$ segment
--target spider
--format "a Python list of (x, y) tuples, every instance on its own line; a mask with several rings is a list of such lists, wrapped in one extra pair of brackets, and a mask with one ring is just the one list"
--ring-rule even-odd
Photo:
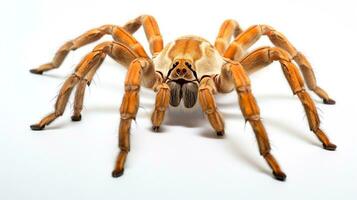
[[(51, 62), (29, 71), (35, 74), (39, 74), (59, 67), (67, 55), (71, 51), (98, 40), (103, 36), (107, 34), (112, 36), (114, 40), (101, 43), (83, 58), (74, 71), (65, 81), (58, 95), (54, 111), (46, 116), (39, 122), (30, 126), (32, 130), (41, 130), (63, 114), (70, 95), (76, 85), (72, 121), (80, 121), (85, 89), (91, 82), (94, 75), (107, 55), (128, 69), (125, 80), (125, 91), (120, 108), (119, 145), (120, 150), (111, 176), (116, 177), (123, 175), (125, 162), (130, 149), (130, 129), (132, 121), (135, 120), (139, 105), (139, 93), (141, 85), (154, 90), (156, 94), (155, 106), (151, 119), (154, 131), (158, 131), (164, 119), (165, 112), (169, 105), (175, 107), (182, 105), (187, 108), (191, 108), (198, 103), (218, 136), (224, 136), (224, 121), (217, 107), (214, 96), (217, 93), (228, 93), (235, 90), (238, 96), (240, 109), (246, 121), (250, 123), (256, 138), (260, 154), (266, 161), (272, 170), (272, 174), (277, 180), (284, 181), (287, 177), (270, 151), (271, 149), (267, 133), (261, 120), (258, 106), (252, 92), (248, 75), (265, 67), (273, 62), (278, 61), (294, 95), (297, 95), (305, 110), (310, 129), (322, 143), (324, 150), (335, 150), (336, 146), (328, 138), (320, 128), (320, 120), (314, 103), (304, 87), (304, 83), (327, 104), (335, 103), (324, 90), (317, 86), (315, 77), (312, 67), (303, 54), (297, 51), (284, 35), (267, 25), (255, 25), (243, 31), (237, 22), (231, 19), (225, 20), (221, 26), (217, 37), (213, 45), (203, 38), (196, 36), (183, 36), (164, 46), (157, 22), (154, 17), (147, 15), (142, 15), (130, 21), (123, 26), (109, 25), (104, 25), (88, 31), (76, 38), (67, 42), (59, 48)], [(142, 25), (149, 43), (152, 58), (147, 54), (141, 44), (131, 35), (136, 32)], [(263, 36), (268, 36), (274, 47), (263, 47), (247, 53), (248, 48)], [(299, 70), (294, 62), (298, 65), (304, 77), (304, 81)]]

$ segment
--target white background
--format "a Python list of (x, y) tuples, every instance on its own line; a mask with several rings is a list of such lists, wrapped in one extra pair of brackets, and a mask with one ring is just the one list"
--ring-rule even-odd
[[(71, 1), (67, 0), (55, 1), (18, 1), (1, 2), (1, 32), (0, 55), (1, 59), (0, 96), (0, 199), (157, 199), (356, 199), (357, 158), (356, 141), (356, 61), (356, 5), (351, 1), (231, 1), (222, 0), (213, 2), (187, 0), (175, 1), (110, 1), (100, 0)], [(71, 109), (70, 105), (64, 115), (41, 132), (31, 132), (29, 125), (36, 122), (53, 109), (56, 95), (61, 85), (83, 56), (96, 45), (92, 44), (71, 53), (60, 68), (40, 76), (30, 74), (27, 70), (50, 60), (59, 46), (64, 42), (77, 36), (87, 30), (108, 23), (121, 25), (141, 14), (153, 14), (158, 21), (165, 41), (170, 41), (179, 36), (187, 34), (196, 34), (213, 41), (223, 20), (234, 17), (244, 28), (261, 23), (269, 24), (285, 34), (298, 49), (306, 54), (313, 66), (320, 86), (325, 89), (337, 102), (335, 106), (324, 105), (318, 97), (311, 93), (317, 105), (322, 121), (322, 127), (338, 147), (336, 152), (325, 151), (308, 127), (306, 117), (300, 102), (293, 96), (277, 62), (251, 76), (253, 91), (261, 108), (261, 114), (271, 139), (272, 151), (288, 176), (286, 182), (279, 182), (273, 179), (269, 168), (258, 152), (254, 135), (249, 125), (245, 123), (237, 104), (236, 94), (218, 95), (217, 100), (226, 122), (226, 138), (218, 139), (201, 112), (188, 113), (169, 110), (160, 134), (151, 132), (150, 116), (155, 94), (147, 89), (142, 91), (139, 113), (131, 131), (131, 150), (124, 175), (117, 179), (110, 178), (117, 151), (117, 134), (119, 119), (118, 109), (122, 98), (125, 70), (109, 58), (103, 64), (86, 95), (82, 121), (77, 123), (70, 122)], [(135, 36), (148, 48), (143, 32), (140, 30)], [(264, 37), (255, 47), (271, 43)], [(99, 41), (111, 40), (108, 35)]]

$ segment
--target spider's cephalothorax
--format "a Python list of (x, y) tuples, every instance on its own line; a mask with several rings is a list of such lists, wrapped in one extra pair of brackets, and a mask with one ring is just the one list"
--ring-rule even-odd
[[(235, 20), (224, 20), (213, 47), (207, 40), (194, 36), (181, 37), (164, 47), (162, 38), (156, 20), (151, 16), (143, 15), (129, 22), (122, 27), (113, 25), (106, 25), (93, 29), (74, 39), (69, 41), (62, 45), (51, 62), (29, 71), (38, 74), (59, 67), (66, 56), (69, 52), (99, 39), (105, 34), (109, 34), (113, 36), (114, 41), (104, 42), (96, 46), (77, 66), (74, 73), (67, 78), (60, 91), (55, 106), (55, 110), (37, 123), (31, 126), (31, 130), (42, 130), (47, 125), (63, 114), (72, 90), (76, 86), (73, 121), (80, 121), (85, 89), (87, 85), (89, 86), (94, 75), (107, 55), (128, 68), (125, 83), (125, 91), (120, 109), (119, 145), (120, 149), (112, 176), (117, 178), (123, 174), (126, 157), (130, 149), (129, 132), (132, 120), (136, 117), (139, 105), (139, 96), (140, 86), (151, 88), (157, 93), (154, 111), (151, 118), (154, 131), (158, 131), (163, 121), (166, 109), (170, 105), (175, 107), (182, 103), (186, 108), (191, 108), (198, 102), (218, 136), (224, 135), (223, 119), (217, 108), (214, 97), (217, 92), (226, 93), (236, 90), (239, 100), (239, 105), (244, 117), (251, 125), (256, 136), (260, 153), (268, 163), (273, 172), (274, 177), (280, 180), (285, 180), (286, 176), (271, 153), (268, 136), (260, 118), (260, 111), (251, 90), (248, 75), (269, 65), (274, 61), (278, 61), (293, 93), (298, 96), (305, 110), (310, 129), (322, 143), (324, 149), (335, 151), (336, 147), (320, 128), (320, 123), (315, 104), (305, 89), (304, 83), (327, 104), (335, 103), (324, 90), (317, 86), (315, 77), (312, 67), (303, 54), (297, 51), (284, 35), (267, 25), (256, 25), (242, 31)], [(131, 35), (142, 26), (144, 28), (153, 58), (149, 57), (140, 43)], [(263, 47), (247, 53), (249, 48), (263, 35), (267, 36), (275, 47)], [(300, 74), (299, 67), (304, 78)]]
[(208, 76), (218, 74), (223, 63), (223, 59), (209, 42), (196, 36), (186, 36), (179, 38), (173, 42), (168, 44), (164, 49), (154, 60), (156, 70), (160, 72), (168, 85), (170, 89), (170, 105), (174, 106), (178, 106), (182, 100), (185, 107), (190, 108), (194, 106), (197, 100), (199, 83), (203, 76)]

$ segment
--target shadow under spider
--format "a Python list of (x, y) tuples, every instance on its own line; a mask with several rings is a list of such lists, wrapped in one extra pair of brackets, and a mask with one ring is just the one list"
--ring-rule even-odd
[(205, 118), (203, 112), (199, 109), (192, 111), (179, 110), (175, 108), (174, 109), (168, 108), (166, 114), (165, 112), (165, 117), (164, 124), (170, 126), (182, 126), (190, 128), (198, 127), (202, 127), (204, 124), (208, 122)]
[[(263, 125), (264, 124), (269, 125), (279, 129), (283, 132), (292, 136), (300, 140), (307, 142), (316, 146), (320, 146), (318, 142), (311, 138), (308, 134), (311, 134), (311, 136), (314, 136), (313, 132), (312, 132), (308, 129), (301, 131), (299, 131), (290, 124), (285, 123), (277, 119), (269, 118), (262, 118)], [(237, 113), (221, 112), (223, 116), (223, 118), (236, 119), (245, 120), (241, 113)], [(269, 137), (269, 133), (272, 131), (267, 130), (268, 137)], [(247, 127), (250, 124), (246, 124)]]
[(261, 172), (270, 176), (272, 176), (271, 171), (270, 171), (268, 166), (263, 165), (262, 163), (257, 160), (260, 159), (264, 159), (263, 157), (259, 155), (259, 151), (257, 147), (256, 152), (257, 150), (256, 156), (253, 157), (252, 155), (247, 152), (247, 150), (244, 145), (240, 144), (240, 143), (239, 139), (238, 141), (232, 139), (228, 139), (226, 143), (228, 143), (227, 149), (228, 149), (238, 158), (257, 170), (257, 171)]

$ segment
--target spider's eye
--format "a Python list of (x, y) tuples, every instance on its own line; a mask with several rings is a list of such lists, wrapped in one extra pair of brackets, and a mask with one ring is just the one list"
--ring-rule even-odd
[(179, 63), (177, 60), (173, 65), (173, 67), (176, 67)]
[(188, 62), (185, 62), (185, 65), (190, 68), (191, 68), (192, 65)]

